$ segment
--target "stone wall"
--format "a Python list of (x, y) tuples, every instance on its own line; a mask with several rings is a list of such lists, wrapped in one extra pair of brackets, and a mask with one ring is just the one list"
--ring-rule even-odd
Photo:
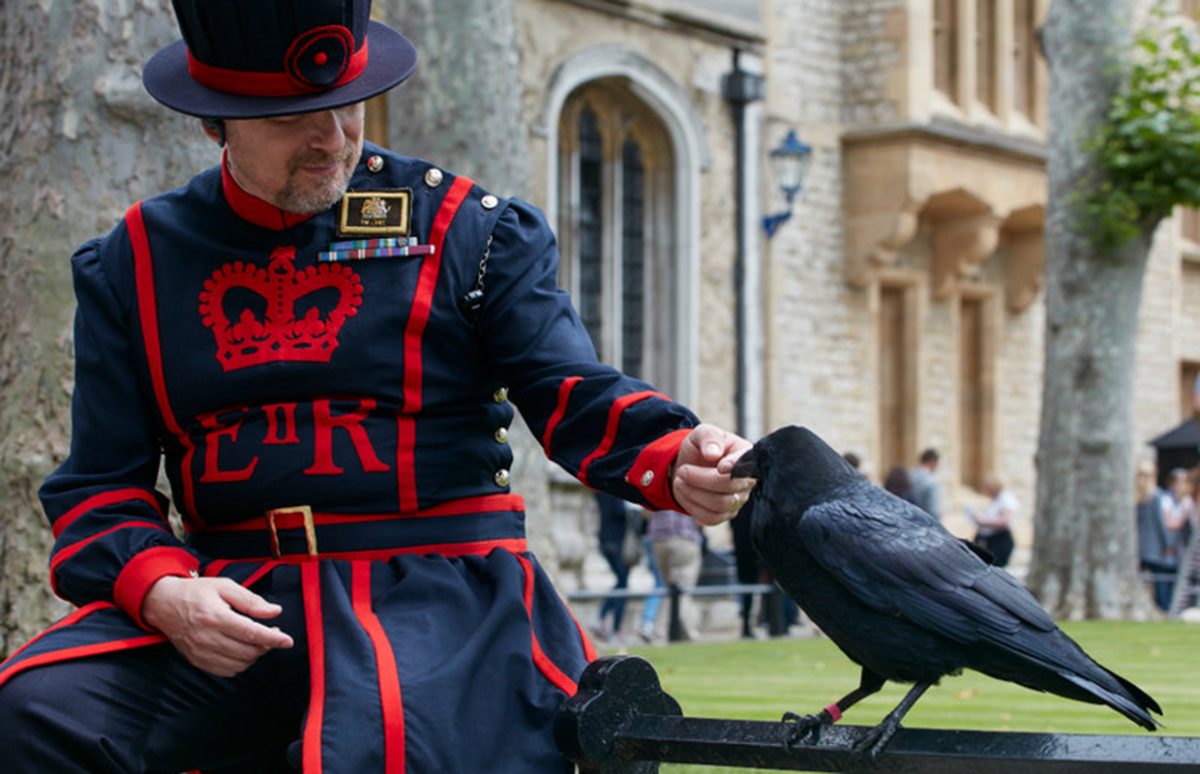
[[(983, 497), (961, 483), (959, 408), (959, 304), (963, 293), (988, 298), (993, 412), (990, 468), (1014, 491), (1025, 513), (1017, 537), (1027, 547), (1031, 532), (1043, 366), (1044, 298), (1037, 286), (1040, 269), (1024, 269), (1005, 237), (947, 290), (936, 287), (931, 213), (915, 208), (919, 221), (887, 265), (875, 265), (867, 281), (852, 284), (847, 277), (848, 198), (847, 157), (863, 134), (913, 124), (944, 134), (909, 140), (924, 153), (906, 173), (911, 189), (925, 196), (955, 193), (968, 162), (982, 192), (971, 190), (1005, 225), (1030, 216), (1037, 230), (1046, 194), (1038, 147), (1040, 128), (990, 120), (969, 125), (940, 113), (929, 73), (930, 3), (913, 0), (762, 0), (762, 40), (731, 23), (727, 37), (654, 11), (673, 3), (527, 0), (517, 3), (525, 102), (534, 150), (537, 197), (548, 195), (544, 92), (556, 69), (573, 56), (601, 46), (620, 45), (649, 61), (685, 91), (703, 126), (707, 163), (701, 177), (697, 370), (699, 390), (692, 404), (706, 419), (729, 426), (734, 423), (734, 305), (732, 265), (735, 236), (733, 126), (720, 90), (721, 75), (729, 69), (731, 45), (748, 48), (767, 78), (758, 143), (763, 156), (791, 129), (814, 148), (813, 164), (789, 221), (769, 241), (761, 235), (762, 298), (755, 311), (763, 327), (763, 425), (767, 430), (789, 423), (808, 425), (840, 449), (857, 451), (867, 462), (867, 474), (880, 478), (878, 315), (881, 282), (913, 286), (917, 402), (912, 454), (929, 445), (943, 451), (942, 480), (948, 526), (964, 535), (972, 532), (961, 511)], [(1182, 261), (1176, 223), (1170, 222), (1159, 235), (1145, 283), (1137, 363), (1135, 431), (1138, 444), (1179, 422), (1179, 360), (1200, 358), (1200, 263)], [(561, 480), (555, 489), (573, 530), (593, 530), (592, 505)], [(756, 171), (763, 214), (778, 212), (785, 205), (764, 162)], [(1013, 277), (1031, 275), (1032, 304), (1019, 303)]]

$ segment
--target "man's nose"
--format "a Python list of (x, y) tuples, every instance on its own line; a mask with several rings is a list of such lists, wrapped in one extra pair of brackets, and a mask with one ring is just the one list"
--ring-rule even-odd
[(330, 109), (309, 114), (306, 126), (309, 136), (309, 142), (312, 147), (328, 151), (339, 151), (345, 142), (345, 133), (340, 119), (336, 111)]

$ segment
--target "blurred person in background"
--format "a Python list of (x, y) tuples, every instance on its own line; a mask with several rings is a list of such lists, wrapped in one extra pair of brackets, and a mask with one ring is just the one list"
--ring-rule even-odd
[(981, 511), (968, 507), (968, 515), (977, 527), (974, 542), (988, 550), (994, 556), (994, 565), (998, 567), (1006, 567), (1009, 561), (1014, 547), (1014, 542), (1011, 527), (1017, 516), (1019, 504), (1015, 496), (1004, 488), (1002, 483), (996, 475), (992, 474), (984, 478), (983, 491), (990, 499), (986, 507)]
[(1177, 568), (1176, 558), (1168, 552), (1169, 538), (1165, 522), (1163, 504), (1167, 494), (1159, 489), (1156, 483), (1157, 472), (1155, 464), (1147, 459), (1138, 465), (1135, 477), (1135, 510), (1140, 570), (1149, 576), (1156, 606), (1163, 611), (1169, 610)]
[(935, 518), (941, 519), (941, 488), (936, 476), (936, 471), (941, 457), (935, 448), (927, 448), (920, 455), (918, 465), (909, 471), (909, 478), (916, 504)]

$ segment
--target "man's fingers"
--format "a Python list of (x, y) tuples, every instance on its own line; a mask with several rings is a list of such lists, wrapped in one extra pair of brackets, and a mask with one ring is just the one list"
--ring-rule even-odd
[[(728, 454), (721, 458), (716, 467), (717, 471), (723, 475), (729, 476), (734, 466), (743, 454), (751, 448), (749, 444), (743, 446), (739, 444), (734, 446)], [(739, 479), (739, 481), (748, 482), (753, 482), (749, 479)]]
[(220, 627), (223, 634), (232, 639), (249, 646), (256, 646), (264, 648), (290, 648), (294, 645), (291, 637), (276, 627), (269, 627), (243, 615), (233, 612), (222, 623)]
[(222, 658), (247, 664), (253, 663), (269, 649), (264, 646), (250, 644), (233, 637), (223, 634), (217, 634), (193, 644), (195, 652), (207, 654), (212, 658)]
[(269, 602), (257, 594), (229, 579), (222, 579), (228, 581), (219, 587), (221, 598), (234, 610), (249, 616), (257, 618), (272, 618), (282, 613), (282, 608), (277, 604)]
[[(719, 467), (715, 468), (692, 465), (683, 465), (676, 469), (676, 475), (684, 486), (680, 489), (691, 489), (696, 490), (697, 494), (709, 494), (725, 496), (749, 491), (755, 483), (753, 479), (741, 478), (735, 479), (730, 477), (728, 470), (722, 472)], [(677, 495), (683, 494), (677, 490)], [(729, 462), (730, 469), (733, 463)]]

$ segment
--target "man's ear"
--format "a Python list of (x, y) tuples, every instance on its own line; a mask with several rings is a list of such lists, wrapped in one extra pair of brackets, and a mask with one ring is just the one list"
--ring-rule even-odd
[(226, 143), (225, 125), (223, 119), (207, 118), (200, 118), (202, 129), (208, 137), (223, 148)]

